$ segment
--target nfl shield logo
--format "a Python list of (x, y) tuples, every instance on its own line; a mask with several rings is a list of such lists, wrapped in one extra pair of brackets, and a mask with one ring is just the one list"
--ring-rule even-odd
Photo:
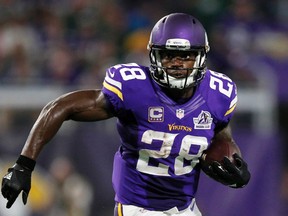
[(176, 117), (180, 119), (182, 119), (184, 116), (184, 110), (182, 109), (177, 109), (176, 112)]

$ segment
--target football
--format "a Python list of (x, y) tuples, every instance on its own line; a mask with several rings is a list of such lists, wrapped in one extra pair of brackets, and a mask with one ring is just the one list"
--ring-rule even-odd
[(235, 163), (233, 156), (233, 154), (237, 153), (240, 157), (241, 155), (241, 153), (239, 148), (235, 142), (229, 139), (225, 140), (213, 139), (215, 140), (212, 140), (210, 145), (207, 150), (204, 151), (202, 155), (201, 166), (209, 166), (214, 161), (216, 161), (222, 164), (222, 161), (225, 156), (229, 158), (232, 163)]

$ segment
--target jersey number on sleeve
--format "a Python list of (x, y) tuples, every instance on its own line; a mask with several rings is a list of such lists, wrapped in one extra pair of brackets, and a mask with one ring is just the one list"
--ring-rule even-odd
[(178, 134), (168, 133), (150, 130), (148, 130), (143, 133), (141, 141), (147, 144), (151, 145), (153, 140), (160, 140), (162, 143), (161, 147), (159, 151), (155, 150), (143, 149), (139, 151), (139, 158), (137, 164), (137, 170), (141, 172), (154, 175), (165, 176), (170, 176), (169, 171), (169, 166), (173, 166), (170, 170), (172, 172), (176, 175), (183, 175), (191, 172), (195, 166), (197, 164), (202, 153), (208, 146), (208, 140), (204, 137), (187, 135), (183, 137), (178, 155), (175, 159), (176, 160), (168, 163), (170, 164), (166, 164), (159, 162), (157, 166), (155, 164), (154, 166), (149, 164), (149, 159), (152, 158), (156, 159), (160, 159), (169, 158), (174, 141)]
[(119, 64), (113, 67), (120, 70), (119, 71), (124, 81), (130, 80), (133, 79), (145, 80), (146, 79), (146, 75), (144, 71), (135, 63), (132, 63), (128, 64)]
[[(231, 84), (232, 80), (223, 74), (221, 74), (211, 71), (210, 86), (213, 90), (216, 90), (218, 87), (219, 92), (225, 95), (230, 98), (233, 90), (233, 85)], [(225, 84), (224, 80), (226, 80), (227, 84), (227, 86), (224, 86)]]

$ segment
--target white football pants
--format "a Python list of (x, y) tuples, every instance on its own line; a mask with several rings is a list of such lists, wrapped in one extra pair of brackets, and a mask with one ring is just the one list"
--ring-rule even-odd
[(116, 203), (114, 216), (202, 216), (202, 215), (198, 208), (196, 204), (195, 199), (194, 198), (189, 206), (189, 207), (181, 211), (178, 210), (177, 207), (172, 208), (166, 211), (153, 211), (149, 210), (139, 207), (131, 205), (125, 205), (118, 203), (117, 204)]

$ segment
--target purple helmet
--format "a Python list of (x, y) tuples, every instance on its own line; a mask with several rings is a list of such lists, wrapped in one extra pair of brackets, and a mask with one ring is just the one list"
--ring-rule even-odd
[[(162, 18), (156, 23), (151, 32), (148, 47), (150, 51), (151, 70), (151, 74), (154, 80), (160, 85), (164, 87), (182, 89), (197, 85), (204, 77), (206, 65), (206, 55), (209, 50), (207, 35), (205, 30), (201, 23), (197, 19), (190, 15), (182, 13), (173, 13)], [(184, 68), (188, 70), (185, 78), (177, 78), (170, 76), (166, 73), (166, 68), (162, 66), (160, 53), (167, 50), (186, 51), (190, 51), (196, 53), (196, 59), (193, 68)], [(193, 71), (189, 74), (188, 71)]]

